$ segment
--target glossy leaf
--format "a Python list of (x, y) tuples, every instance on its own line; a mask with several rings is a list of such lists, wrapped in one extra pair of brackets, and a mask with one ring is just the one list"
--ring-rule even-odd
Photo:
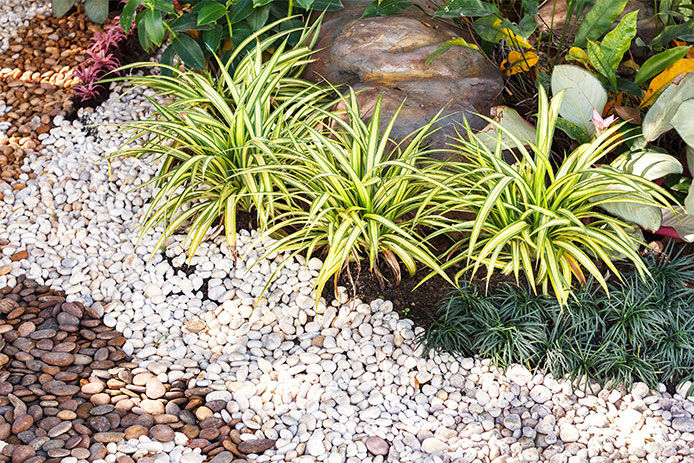
[(104, 23), (108, 17), (109, 11), (109, 0), (85, 0), (84, 5), (85, 13), (89, 19), (91, 21), (95, 23), (100, 24)]
[(565, 119), (579, 126), (590, 135), (595, 134), (595, 129), (592, 122), (594, 109), (601, 115), (607, 101), (607, 93), (598, 79), (585, 69), (572, 65), (559, 65), (554, 68), (551, 79), (552, 93), (556, 95), (565, 90), (559, 113)]
[(649, 142), (654, 140), (666, 132), (674, 128), (672, 124), (673, 117), (676, 113), (683, 102), (694, 97), (694, 74), (689, 73), (679, 81), (675, 81), (668, 86), (660, 95), (644, 117), (642, 124), (642, 130), (645, 140)]
[(501, 15), (497, 7), (490, 3), (479, 0), (451, 0), (443, 5), (435, 12), (434, 16), (447, 18), (470, 17), (479, 17), (491, 15)]
[(215, 22), (225, 16), (227, 10), (224, 4), (218, 3), (211, 3), (202, 8), (198, 13), (197, 20), (197, 25), (203, 25)]
[(650, 106), (668, 86), (676, 79), (693, 71), (694, 71), (694, 59), (684, 58), (676, 62), (652, 79), (644, 97), (641, 107)]
[(644, 83), (657, 75), (678, 61), (686, 56), (691, 47), (692, 46), (678, 46), (659, 53), (646, 60), (637, 73), (633, 81), (638, 84)]
[(410, 7), (413, 3), (409, 0), (375, 0), (367, 5), (361, 17), (364, 18), (379, 16), (389, 16), (400, 12)]
[(561, 117), (557, 119), (556, 124), (557, 128), (559, 129), (575, 141), (579, 142), (580, 144), (589, 143), (591, 140), (591, 136), (585, 129), (578, 125), (565, 119)]
[(296, 0), (296, 3), (298, 6), (307, 10), (311, 9), (312, 5), (314, 0)]
[(507, 133), (512, 133), (520, 142), (527, 146), (534, 143), (536, 138), (536, 128), (526, 121), (515, 109), (505, 106), (498, 106), (491, 109), (495, 121), (508, 131), (499, 130), (497, 125), (490, 124), (478, 132), (478, 138), (488, 149), (493, 150), (497, 143), (499, 134), (501, 134), (501, 143), (504, 148), (509, 150), (516, 147), (516, 142), (509, 137)]
[(596, 40), (602, 36), (612, 25), (619, 17), (627, 4), (628, 0), (597, 0), (593, 6), (586, 14), (580, 24), (574, 41), (574, 45), (582, 48), (586, 46), (588, 40)]
[(507, 58), (500, 64), (500, 69), (508, 76), (520, 73), (521, 72), (529, 71), (532, 67), (536, 65), (539, 59), (538, 55), (530, 50), (523, 53), (513, 50), (509, 52), (508, 60)]
[(312, 9), (316, 11), (324, 11), (328, 12), (331, 11), (335, 11), (343, 8), (343, 4), (341, 0), (314, 0), (312, 5)]
[(134, 18), (138, 7), (142, 4), (142, 0), (129, 0), (125, 6), (124, 6), (119, 19), (121, 27), (125, 32), (130, 32), (131, 27)]
[(204, 70), (206, 66), (204, 55), (200, 46), (193, 38), (186, 34), (178, 34), (172, 41), (171, 45), (177, 54), (187, 66), (197, 70)]
[(269, 17), (270, 9), (268, 5), (262, 7), (254, 8), (252, 12), (246, 19), (246, 21), (249, 25), (252, 30), (257, 30), (263, 27), (266, 23)]
[(76, 0), (52, 0), (51, 5), (52, 11), (55, 16), (59, 18), (65, 15), (74, 5)]
[(671, 174), (681, 174), (683, 171), (683, 166), (674, 156), (664, 153), (649, 151), (641, 151), (620, 156), (611, 164), (622, 171), (641, 176), (648, 180), (656, 180)]
[(681, 103), (672, 118), (671, 124), (683, 140), (690, 146), (694, 146), (694, 97)]
[(467, 42), (464, 38), (456, 38), (455, 39), (451, 39), (444, 42), (439, 45), (434, 52), (433, 52), (426, 58), (425, 62), (425, 66), (427, 66), (435, 59), (439, 57), (453, 47), (457, 46), (467, 48), (475, 51), (480, 52), (479, 48), (476, 44)]
[(503, 40), (507, 42), (509, 46), (517, 48), (528, 48), (532, 50), (533, 46), (527, 42), (524, 38), (513, 30), (514, 25), (506, 19), (502, 19), (498, 17), (489, 15), (478, 19), (473, 24), (473, 28), (480, 36), (484, 40), (491, 43), (498, 43)]
[(214, 28), (203, 32), (202, 35), (202, 39), (205, 46), (209, 52), (215, 52), (219, 47), (226, 28), (221, 23)]
[(251, 0), (239, 0), (230, 8), (228, 13), (229, 17), (229, 22), (233, 24), (237, 23), (247, 18), (253, 11), (253, 5)]
[(162, 45), (165, 33), (162, 17), (160, 12), (153, 10), (148, 10), (144, 15), (143, 22), (149, 41), (158, 46)]
[(616, 71), (624, 55), (629, 48), (632, 41), (636, 34), (637, 25), (637, 18), (638, 10), (624, 16), (617, 26), (605, 36), (599, 45), (588, 39), (588, 55), (591, 63), (599, 73), (611, 82), (613, 88), (617, 87)]

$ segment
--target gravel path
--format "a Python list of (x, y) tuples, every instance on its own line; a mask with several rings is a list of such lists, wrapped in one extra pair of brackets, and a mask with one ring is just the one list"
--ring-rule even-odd
[[(521, 462), (546, 461), (554, 463), (661, 462), (694, 462), (694, 401), (662, 391), (651, 393), (640, 383), (629, 393), (593, 388), (593, 393), (572, 390), (570, 384), (516, 366), (503, 375), (489, 368), (489, 361), (434, 355), (422, 359), (414, 345), (415, 331), (410, 321), (399, 319), (390, 302), (377, 300), (369, 304), (344, 300), (313, 306), (312, 281), (321, 266), (320, 260), (290, 262), (253, 311), (253, 304), (283, 256), (253, 266), (258, 254), (248, 231), (239, 233), (240, 254), (246, 257), (235, 262), (220, 238), (205, 243), (188, 263), (181, 236), (172, 237), (166, 253), (149, 258), (157, 235), (145, 235), (136, 248), (139, 221), (152, 194), (151, 186), (140, 187), (156, 173), (151, 161), (115, 159), (108, 165), (102, 158), (125, 140), (112, 126), (85, 127), (85, 123), (115, 122), (141, 117), (151, 108), (141, 92), (133, 92), (116, 101), (117, 93), (95, 111), (80, 112), (81, 123), (54, 118), (56, 127), (39, 137), (45, 148), (25, 159), (22, 191), (13, 191), (11, 185), (0, 184), (0, 287), (16, 287), (25, 275), (42, 285), (64, 291), (65, 302), (78, 302), (102, 318), (103, 326), (123, 334), (122, 353), (134, 356), (133, 374), (147, 374), (130, 388), (130, 409), (165, 426), (128, 434), (129, 439), (112, 442), (121, 435), (109, 435), (104, 454), (87, 457), (99, 463), (158, 462), (198, 463), (211, 452), (215, 463), (236, 461), (339, 462)], [(198, 420), (223, 420), (232, 430), (222, 447), (214, 447), (213, 431), (174, 429), (163, 422), (170, 414), (187, 423), (193, 409)], [(165, 405), (166, 393), (176, 392), (182, 382), (201, 399), (183, 411)], [(63, 463), (85, 462), (81, 453), (62, 458)], [(22, 405), (6, 402), (4, 411)], [(65, 413), (62, 422), (75, 418)]]
[(50, 0), (5, 0), (0, 3), (0, 53), (4, 53), (7, 49), (9, 45), (10, 38), (14, 36), (16, 30), (20, 27), (27, 24), (28, 20), (39, 14), (47, 14), (50, 10)]

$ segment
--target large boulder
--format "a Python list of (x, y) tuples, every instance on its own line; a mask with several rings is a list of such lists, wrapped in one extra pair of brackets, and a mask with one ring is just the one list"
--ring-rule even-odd
[(437, 23), (413, 6), (395, 16), (360, 19), (367, 2), (361, 0), (346, 0), (344, 9), (327, 15), (321, 29), (314, 61), (306, 68), (305, 77), (313, 81), (326, 80), (334, 84), (348, 84), (357, 90), (363, 117), (368, 117), (378, 97), (382, 95), (382, 128), (386, 125), (398, 108), (403, 104), (392, 137), (397, 140), (401, 140), (426, 123), (444, 107), (445, 119), (438, 123), (440, 129), (429, 139), (434, 147), (444, 147), (466, 117), (473, 128), (479, 129), (487, 125), (476, 114), (488, 114), (491, 106), (499, 104), (504, 81), (497, 69), (478, 52), (460, 47), (452, 48), (426, 66), (425, 60), (443, 41), (460, 36), (460, 31)]

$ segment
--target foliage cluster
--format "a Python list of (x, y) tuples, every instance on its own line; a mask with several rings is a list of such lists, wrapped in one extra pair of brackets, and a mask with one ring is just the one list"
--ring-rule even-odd
[(592, 280), (572, 297), (566, 307), (549, 298), (539, 298), (523, 287), (505, 284), (489, 295), (483, 295), (475, 285), (465, 285), (453, 291), (440, 308), (436, 318), (420, 338), (426, 350), (445, 351), (458, 355), (490, 357), (501, 369), (518, 362), (532, 369), (541, 368), (558, 378), (567, 376), (577, 383), (588, 377), (604, 385), (628, 385), (640, 380), (655, 389), (658, 383), (681, 383), (694, 380), (694, 256), (686, 255), (670, 246), (662, 254), (650, 253), (645, 257), (645, 264), (652, 278), (643, 280), (636, 268), (632, 267), (622, 273), (623, 280), (612, 278), (609, 283), (611, 298)]
[[(402, 265), (412, 275), (420, 264), (448, 279), (445, 268), (459, 268), (458, 278), (469, 268), (487, 267), (487, 277), (496, 271), (523, 277), (546, 293), (552, 290), (563, 304), (567, 300), (574, 279), (585, 284), (584, 270), (607, 288), (594, 260), (602, 261), (616, 273), (612, 260), (625, 257), (644, 272), (636, 251), (641, 242), (626, 223), (600, 211), (604, 204), (628, 201), (667, 207), (669, 198), (659, 186), (611, 168), (594, 165), (621, 143), (614, 128), (592, 142), (578, 147), (557, 167), (551, 162), (553, 138), (561, 94), (550, 102), (541, 91), (538, 127), (525, 142), (497, 122), (489, 120), (499, 135), (466, 133), (448, 153), (461, 155), (467, 162), (434, 162), (425, 143), (437, 117), (398, 144), (389, 138), (397, 114), (381, 133), (380, 100), (367, 123), (353, 91), (342, 97), (334, 87), (312, 84), (297, 77), (311, 56), (317, 23), (308, 28), (290, 29), (261, 40), (262, 35), (279, 25), (272, 22), (251, 36), (213, 73), (159, 65), (172, 76), (129, 76), (130, 83), (151, 87), (170, 99), (168, 104), (155, 103), (156, 112), (152, 120), (128, 122), (125, 127), (136, 132), (119, 155), (143, 156), (154, 153), (165, 158), (157, 183), (159, 190), (145, 218), (144, 231), (164, 223), (166, 230), (158, 243), (187, 225), (191, 254), (210, 231), (224, 229), (230, 247), (235, 248), (236, 214), (239, 210), (255, 213), (260, 231), (277, 239), (266, 253), (320, 253), (326, 260), (317, 282), (317, 295), (331, 277), (337, 278), (350, 261), (368, 260), (370, 270), (380, 276), (384, 264), (399, 278)], [(450, 252), (439, 255), (431, 240), (439, 235), (453, 243)], [(520, 158), (509, 160), (503, 152), (512, 145)], [(298, 33), (298, 45), (289, 48), (288, 39)], [(453, 219), (465, 214), (477, 217), (467, 222)], [(250, 53), (239, 56), (248, 45)]]

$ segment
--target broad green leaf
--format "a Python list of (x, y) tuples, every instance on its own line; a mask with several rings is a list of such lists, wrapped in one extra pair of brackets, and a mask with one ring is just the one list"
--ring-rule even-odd
[[(688, 189), (688, 194), (684, 201), (684, 207), (688, 215), (690, 215), (694, 220), (694, 180), (690, 185)], [(687, 145), (686, 150), (686, 156), (688, 168), (690, 172), (694, 172), (694, 146), (690, 145)], [(694, 234), (694, 227), (692, 230), (692, 234)]]
[(673, 116), (671, 122), (671, 124), (688, 146), (694, 146), (694, 98), (691, 98), (681, 103), (679, 107)]
[(612, 25), (619, 17), (627, 4), (628, 0), (597, 0), (593, 6), (586, 14), (580, 24), (574, 41), (574, 45), (582, 48), (586, 46), (588, 40), (596, 40), (602, 36)]
[(141, 5), (143, 0), (129, 0), (125, 6), (124, 6), (119, 19), (121, 27), (126, 33), (131, 31), (132, 23), (134, 18), (138, 7)]
[[(161, 55), (160, 62), (165, 65), (170, 66), (174, 65), (173, 59), (175, 55), (174, 47), (169, 46), (165, 48)], [(166, 68), (160, 68), (161, 75), (165, 76), (169, 76), (169, 77), (173, 75), (173, 73), (170, 69)]]
[(160, 11), (148, 10), (145, 14), (143, 20), (143, 24), (147, 34), (148, 40), (159, 47), (162, 43), (165, 35), (165, 31)]
[(171, 45), (179, 56), (187, 66), (191, 67), (197, 70), (204, 70), (206, 66), (204, 55), (200, 46), (193, 38), (186, 34), (181, 33), (177, 35), (172, 41)]
[(104, 23), (108, 17), (109, 11), (109, 0), (85, 0), (84, 5), (85, 13), (89, 19), (91, 21), (95, 23), (100, 24)]
[(197, 25), (203, 25), (215, 22), (225, 16), (227, 10), (225, 5), (220, 3), (211, 3), (202, 8), (199, 12), (197, 18)]
[(565, 90), (559, 113), (565, 119), (579, 126), (590, 135), (596, 133), (592, 121), (594, 109), (601, 115), (607, 101), (607, 93), (598, 79), (585, 69), (572, 65), (556, 65), (551, 78), (552, 93), (556, 95)]
[(537, 14), (539, 7), (540, 0), (522, 0), (523, 10), (525, 14), (526, 15), (533, 16), (533, 17)]
[[(655, 206), (642, 204), (636, 202), (618, 201), (604, 203), (599, 206), (613, 215), (629, 222), (635, 223), (646, 230), (652, 231), (656, 231), (661, 227), (662, 217), (662, 213), (661, 208)], [(625, 192), (630, 190), (623, 188), (619, 188), (623, 185), (615, 185), (610, 188), (617, 189), (624, 189)]]
[(51, 4), (51, 8), (54, 15), (59, 18), (65, 15), (74, 5), (76, 0), (52, 0)]
[(689, 213), (686, 208), (675, 206), (673, 211), (666, 208), (662, 208), (662, 226), (674, 229), (680, 237), (687, 242), (694, 242), (694, 214)]
[(364, 18), (379, 16), (389, 16), (400, 12), (410, 7), (412, 4), (412, 0), (375, 0), (367, 5), (361, 17)]
[(479, 17), (491, 15), (501, 15), (497, 7), (490, 3), (479, 0), (451, 0), (439, 8), (434, 15), (436, 17), (453, 18), (464, 17)]
[(169, 27), (175, 32), (184, 32), (192, 30), (196, 30), (204, 28), (209, 26), (197, 26), (197, 14), (192, 12), (190, 13), (186, 13), (182, 15), (178, 18), (169, 23)]
[(654, 140), (664, 133), (674, 128), (672, 124), (672, 120), (680, 105), (685, 101), (694, 98), (694, 73), (687, 73), (681, 80), (677, 79), (664, 90), (649, 109), (642, 121), (642, 129), (645, 140), (649, 142)]
[(253, 5), (251, 0), (238, 0), (229, 10), (229, 22), (233, 24), (237, 23), (247, 18), (253, 11)]
[[(311, 9), (312, 3), (313, 5), (313, 0), (296, 0), (296, 3), (298, 6), (307, 10)], [(255, 2), (254, 5), (255, 7)]]
[(592, 42), (588, 42), (589, 57), (591, 57), (591, 61), (596, 68), (605, 70), (603, 74), (613, 84), (613, 88), (616, 88), (616, 75), (617, 69), (624, 55), (629, 48), (634, 37), (636, 36), (638, 10), (624, 16), (617, 26), (611, 31), (605, 35), (599, 46), (603, 56), (606, 62), (594, 63), (590, 53)]
[(475, 51), (480, 52), (479, 48), (476, 44), (472, 44), (468, 42), (462, 38), (454, 38), (456, 39), (451, 39), (444, 42), (439, 45), (434, 52), (433, 52), (426, 58), (425, 62), (425, 66), (427, 66), (435, 59), (439, 57), (453, 47), (456, 46), (464, 47)]
[(272, 2), (272, 0), (253, 0), (253, 6), (256, 7), (263, 6), (268, 4)]
[(498, 43), (502, 40), (505, 40), (509, 46), (516, 48), (534, 48), (519, 33), (516, 26), (507, 19), (502, 19), (493, 15), (489, 15), (477, 19), (473, 24), (473, 28), (482, 39), (491, 43)]
[(648, 180), (656, 180), (670, 174), (681, 174), (683, 171), (683, 166), (675, 157), (664, 153), (649, 151), (640, 151), (642, 152), (629, 153), (619, 157), (611, 164), (616, 168), (628, 173), (638, 175)]
[(254, 8), (252, 13), (246, 18), (246, 22), (248, 23), (252, 30), (257, 30), (261, 28), (265, 25), (269, 17), (270, 9), (268, 5), (262, 7)]
[(580, 143), (580, 144), (589, 143), (591, 140), (591, 135), (587, 132), (580, 126), (563, 118), (559, 117), (556, 121), (556, 127), (566, 134), (572, 139)]
[(691, 46), (678, 46), (659, 53), (646, 60), (637, 73), (634, 79), (634, 83), (641, 84), (651, 79), (666, 69), (685, 56), (691, 48)]
[(168, 14), (172, 15), (176, 15), (176, 11), (173, 5), (170, 1), (166, 0), (154, 0), (153, 8), (161, 12), (166, 16)]
[[(514, 109), (506, 106), (498, 106), (492, 109), (492, 114), (495, 114), (494, 118), (499, 124), (510, 132), (526, 146), (535, 143), (536, 137), (536, 128), (523, 119), (521, 115)], [(478, 138), (489, 150), (494, 151), (498, 141), (498, 135), (500, 131), (492, 124), (490, 124), (478, 132)], [(509, 150), (517, 147), (515, 142), (509, 138), (505, 132), (501, 131), (501, 141), (503, 148)]]
[(312, 7), (313, 10), (318, 11), (324, 11), (328, 12), (331, 11), (335, 11), (343, 8), (342, 0), (314, 0)]
[(689, 42), (694, 41), (692, 35), (694, 32), (694, 20), (691, 19), (686, 22), (681, 24), (666, 26), (660, 34), (654, 38), (649, 47), (654, 50), (659, 50), (667, 46), (675, 39), (684, 40)]
[(215, 28), (202, 32), (202, 39), (204, 44), (208, 51), (213, 52), (217, 50), (220, 45), (222, 38), (226, 28), (223, 24), (218, 24)]

